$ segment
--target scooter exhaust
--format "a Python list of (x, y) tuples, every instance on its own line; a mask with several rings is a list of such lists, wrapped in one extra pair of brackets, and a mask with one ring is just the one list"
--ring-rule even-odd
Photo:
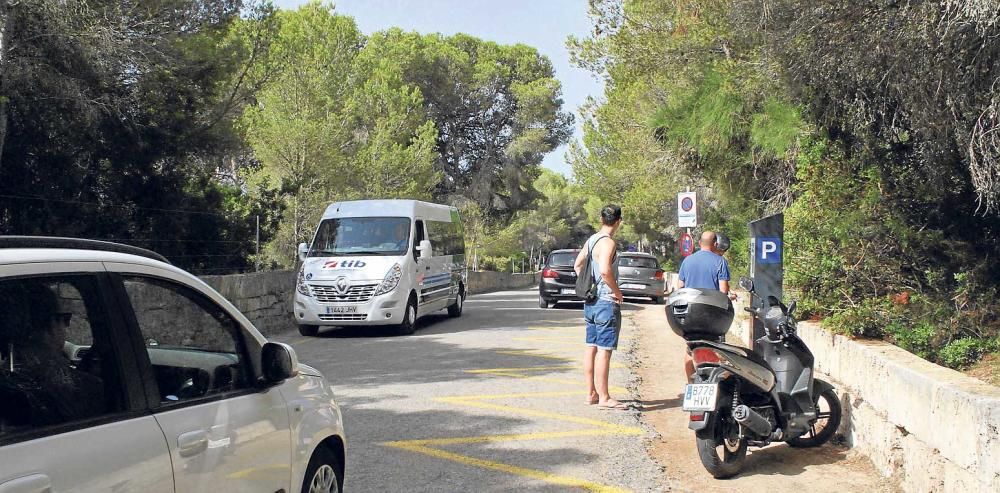
[(770, 436), (772, 424), (767, 419), (752, 409), (742, 404), (733, 409), (732, 414), (733, 418), (739, 423), (752, 431), (759, 436), (766, 437)]

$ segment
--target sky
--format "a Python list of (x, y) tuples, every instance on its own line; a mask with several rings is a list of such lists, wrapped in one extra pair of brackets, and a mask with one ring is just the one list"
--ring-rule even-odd
[[(534, 47), (551, 60), (563, 89), (564, 109), (576, 115), (574, 139), (581, 139), (579, 108), (589, 96), (598, 97), (603, 94), (603, 83), (595, 79), (590, 72), (571, 65), (569, 54), (565, 46), (566, 36), (586, 37), (593, 26), (587, 15), (587, 0), (336, 0), (336, 12), (354, 17), (360, 29), (366, 34), (395, 26), (406, 30), (427, 33), (437, 32), (447, 35), (461, 32), (503, 44), (523, 43)], [(572, 173), (565, 159), (566, 146), (545, 155), (543, 166), (569, 177)], [(274, 4), (281, 8), (294, 8), (307, 2), (303, 0), (275, 0)]]

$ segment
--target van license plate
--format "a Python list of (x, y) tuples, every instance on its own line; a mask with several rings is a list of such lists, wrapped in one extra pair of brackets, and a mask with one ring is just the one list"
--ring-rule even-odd
[(718, 393), (718, 384), (686, 384), (682, 408), (685, 411), (715, 411)]
[(575, 289), (569, 288), (564, 288), (560, 290), (560, 293), (566, 295), (575, 295), (576, 293)]
[(356, 313), (358, 308), (357, 306), (327, 306), (326, 309), (326, 314), (335, 314)]

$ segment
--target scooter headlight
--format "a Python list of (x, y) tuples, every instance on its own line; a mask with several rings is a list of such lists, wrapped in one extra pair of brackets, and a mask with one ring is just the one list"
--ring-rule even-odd
[(297, 280), (297, 291), (301, 294), (305, 296), (312, 297), (310, 290), (308, 286), (305, 282), (304, 275), (304, 264), (298, 273)]
[(376, 296), (387, 293), (396, 288), (402, 276), (402, 269), (398, 263), (392, 266), (377, 289), (375, 293)]

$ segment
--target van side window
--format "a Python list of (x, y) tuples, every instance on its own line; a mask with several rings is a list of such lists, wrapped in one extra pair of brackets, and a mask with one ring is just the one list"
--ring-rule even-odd
[(426, 238), (424, 232), (424, 224), (422, 220), (416, 220), (415, 223), (415, 231), (413, 247), (413, 254), (415, 259), (419, 257), (419, 253), (417, 249), (422, 241)]
[(454, 222), (434, 221), (427, 222), (428, 233), (433, 246), (435, 256), (441, 256), (448, 255), (453, 256), (464, 255), (465, 251), (464, 238), (461, 223)]

